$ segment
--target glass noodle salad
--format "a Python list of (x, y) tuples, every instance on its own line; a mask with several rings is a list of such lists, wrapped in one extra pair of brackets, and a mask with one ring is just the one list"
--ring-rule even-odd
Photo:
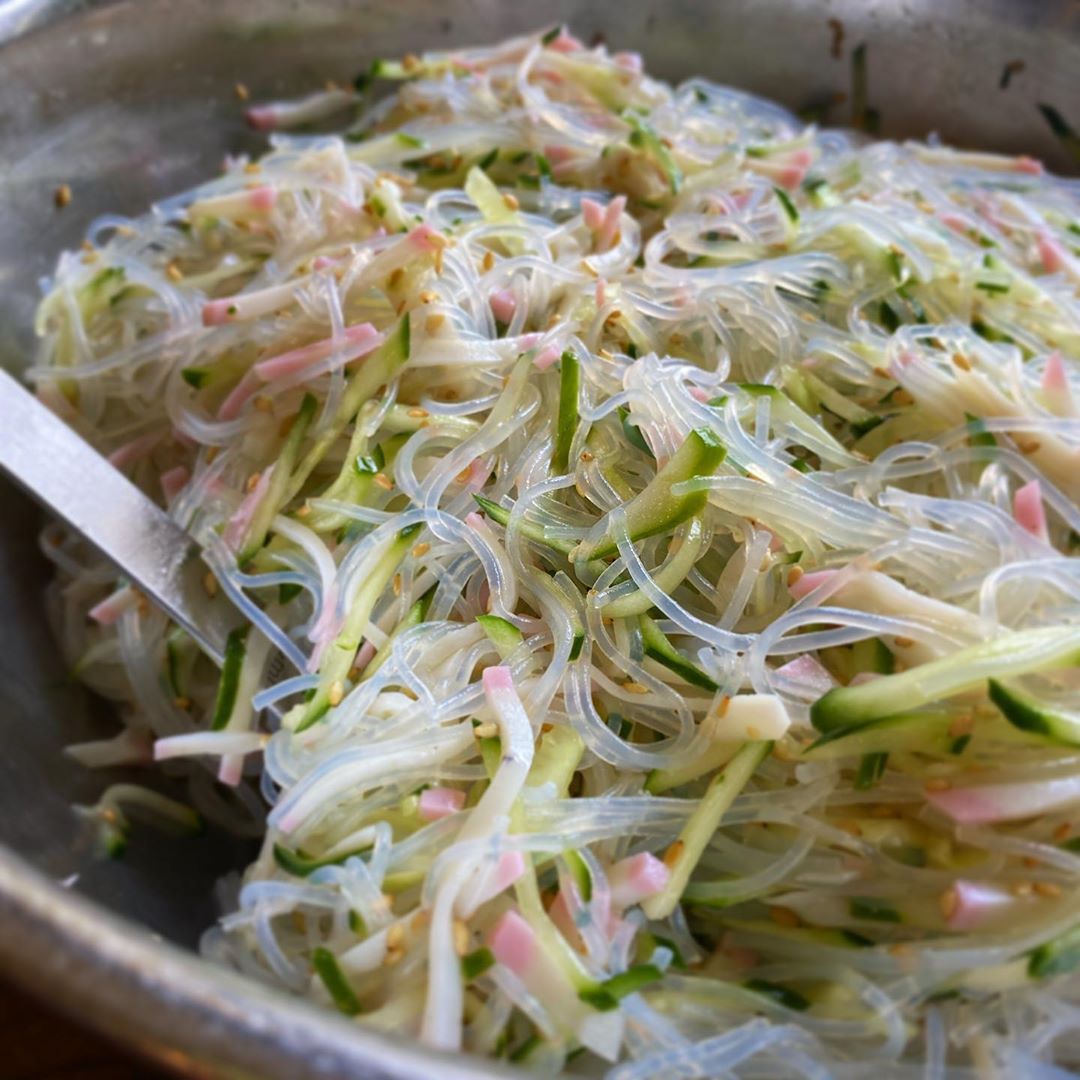
[(220, 671), (72, 534), (50, 525), (43, 547), (58, 569), (50, 604), (65, 652), (80, 678), (121, 707), (123, 734), (71, 750), (91, 765), (160, 761), (189, 787), (190, 806), (136, 784), (113, 785), (85, 814), (115, 854), (137, 813), (192, 829), (205, 817), (265, 840), (205, 942), (206, 955), (375, 1028), (540, 1069), (639, 1080), (679, 1077), (1057, 1077), (1080, 1056), (1080, 516), (1080, 185), (1046, 175), (1036, 161), (813, 129), (772, 103), (695, 78), (674, 89), (645, 75), (638, 55), (588, 47), (563, 28), (495, 45), (377, 62), (367, 85), (249, 109), (272, 149), (137, 217), (99, 219), (84, 250), (62, 257), (40, 311), (41, 355), (29, 373), (40, 396), (198, 538), (210, 575), (243, 614)]

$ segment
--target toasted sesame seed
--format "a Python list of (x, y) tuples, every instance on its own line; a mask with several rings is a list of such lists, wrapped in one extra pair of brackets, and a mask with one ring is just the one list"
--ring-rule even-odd
[(58, 186), (54, 192), (54, 202), (56, 207), (61, 209), (70, 204), (72, 197), (72, 191), (70, 185), (65, 183)]
[(329, 703), (332, 707), (336, 707), (343, 700), (344, 694), (344, 686), (341, 680), (335, 680), (331, 685), (328, 692), (328, 699)]
[(1022, 897), (1031, 895), (1033, 888), (1031, 881), (1018, 881), (1012, 885), (1010, 890), (1016, 897)]
[(1032, 856), (1024, 856), (1022, 860), (1024, 866), (1028, 868), (1037, 868), (1040, 864), (1040, 860)]
[(488, 272), (494, 267), (495, 259), (493, 252), (490, 250), (486, 250), (482, 260), (482, 268), (484, 272)]
[(410, 72), (420, 66), (421, 61), (415, 54), (409, 53), (404, 56), (402, 62), (402, 66), (405, 71)]
[(253, 400), (253, 406), (257, 411), (268, 415), (273, 413), (274, 409), (273, 401), (269, 396), (259, 394), (255, 396)]
[(179, 282), (183, 280), (183, 273), (175, 261), (170, 261), (165, 268), (165, 274), (172, 282)]
[(261, 166), (259, 162), (249, 162), (244, 165), (244, 172), (248, 174), (257, 174), (261, 172)]
[(670, 868), (676, 864), (682, 853), (685, 847), (685, 842), (681, 839), (675, 841), (668, 847), (663, 856), (663, 861), (666, 866)]
[(241, 101), (245, 101), (249, 100), (250, 94), (246, 85), (242, 82), (237, 81), (234, 85), (234, 92), (236, 97)]
[(835, 822), (836, 828), (852, 836), (857, 838), (862, 836), (862, 829), (856, 821), (846, 819)]
[(1047, 881), (1036, 881), (1033, 885), (1034, 891), (1039, 895), (1046, 898), (1056, 898), (1062, 896), (1062, 889), (1058, 884)]
[(404, 926), (400, 923), (394, 923), (386, 930), (386, 945), (388, 949), (398, 949), (402, 947), (405, 941), (405, 933)]
[(208, 596), (212, 597), (216, 596), (219, 590), (218, 581), (212, 572), (208, 571), (203, 578), (203, 586)]
[(456, 954), (460, 957), (465, 955), (469, 951), (470, 941), (470, 937), (468, 929), (465, 923), (459, 919), (453, 920), (453, 943)]
[(305, 503), (295, 511), (295, 516), (299, 518), (307, 518), (312, 512), (312, 507), (307, 503)]
[(643, 695), (651, 692), (648, 687), (638, 682), (631, 680), (623, 683), (623, 689), (634, 694)]
[(964, 371), (968, 371), (972, 370), (972, 365), (961, 353), (955, 353), (952, 357), (952, 361), (955, 366)]
[(950, 888), (941, 894), (939, 898), (939, 904), (942, 915), (947, 920), (952, 918), (956, 911), (959, 903), (959, 897), (957, 892), (954, 888)]
[(414, 558), (420, 558), (430, 550), (431, 545), (427, 542), (421, 542), (414, 546), (411, 553)]
[(191, 699), (185, 696), (178, 696), (173, 698), (173, 703), (178, 709), (185, 710), (189, 709), (191, 706)]
[(422, 290), (417, 297), (422, 304), (428, 304), (436, 302), (439, 300), (439, 294), (430, 290)]
[(250, 474), (245, 485), (245, 490), (249, 493), (253, 492), (258, 485), (261, 473), (256, 472), (251, 474)]
[(520, 206), (519, 200), (512, 193), (505, 193), (503, 196), (503, 201), (506, 208), (512, 211), (518, 210)]
[(769, 916), (779, 926), (790, 928), (795, 928), (801, 926), (801, 919), (797, 913), (785, 907), (777, 906), (770, 906), (768, 909)]
[(1069, 838), (1072, 830), (1072, 827), (1070, 823), (1063, 823), (1055, 829), (1053, 836), (1056, 841), (1063, 841)]
[(933, 792), (938, 792), (950, 789), (951, 785), (949, 781), (943, 778), (938, 777), (934, 777), (927, 780), (925, 786), (925, 790)]
[(393, 481), (382, 472), (377, 472), (373, 478), (373, 482), (382, 489), (389, 491), (393, 489)]
[(798, 565), (794, 565), (789, 570), (786, 576), (786, 586), (791, 587), (803, 577), (805, 573), (804, 569)]
[(428, 410), (418, 407), (409, 408), (407, 415), (412, 418), (425, 418), (429, 416)]
[(1030, 455), (1038, 452), (1041, 448), (1041, 443), (1037, 440), (1025, 440), (1017, 439), (1017, 445), (1022, 453)]
[(896, 646), (902, 648), (908, 648), (914, 645), (915, 643), (914, 639), (903, 636), (895, 636), (893, 639)]
[(395, 596), (400, 596), (402, 588), (402, 578), (400, 572), (394, 575), (392, 582), (392, 589)]
[(404, 957), (404, 951), (400, 949), (388, 949), (384, 957), (383, 964), (388, 967), (397, 965)]

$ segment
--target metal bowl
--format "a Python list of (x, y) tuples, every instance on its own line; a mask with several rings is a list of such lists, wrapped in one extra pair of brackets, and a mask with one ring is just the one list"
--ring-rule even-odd
[[(1060, 170), (1070, 164), (1035, 108), (1040, 101), (1053, 104), (1080, 125), (1080, 4), (1067, 0), (557, 0), (542, 10), (511, 0), (124, 0), (0, 0), (0, 363), (18, 369), (29, 353), (37, 285), (61, 249), (77, 245), (90, 219), (105, 211), (133, 212), (214, 172), (226, 152), (258, 148), (241, 119), (233, 84), (242, 80), (256, 99), (303, 91), (328, 79), (348, 80), (377, 56), (496, 39), (562, 19), (586, 39), (602, 33), (613, 46), (642, 50), (650, 71), (675, 80), (697, 72), (778, 99), (796, 108), (827, 106), (825, 122), (842, 124), (849, 118), (850, 50), (867, 43), (870, 104), (879, 111), (884, 135), (939, 135), (958, 144), (1034, 154)], [(123, 862), (98, 862), (82, 842), (70, 803), (89, 802), (109, 778), (84, 772), (60, 755), (65, 743), (111, 731), (111, 720), (64, 674), (46, 628), (40, 594), (48, 571), (36, 548), (37, 514), (14, 491), (0, 486), (0, 729), (0, 969), (73, 1016), (192, 1076), (278, 1079), (506, 1076), (492, 1065), (428, 1054), (410, 1042), (385, 1038), (202, 963), (191, 951), (201, 929), (213, 921), (212, 882), (248, 856), (244, 846), (221, 836), (176, 842), (138, 834)], [(58, 211), (51, 196), (60, 183), (70, 184), (74, 201)]]

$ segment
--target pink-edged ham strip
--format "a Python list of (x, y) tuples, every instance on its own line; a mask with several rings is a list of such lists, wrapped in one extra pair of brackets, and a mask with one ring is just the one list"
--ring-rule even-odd
[(465, 801), (465, 791), (443, 787), (432, 787), (424, 790), (420, 795), (418, 809), (420, 817), (429, 822), (439, 820), (458, 812), (463, 808)]
[(974, 882), (961, 879), (956, 881), (943, 897), (942, 906), (948, 928), (955, 931), (972, 931), (980, 929), (1006, 915), (1010, 915), (1019, 902), (1016, 896), (1010, 892), (985, 883)]
[(1040, 482), (1036, 479), (1025, 484), (1014, 492), (1013, 505), (1013, 513), (1018, 524), (1028, 533), (1045, 543), (1049, 543), (1048, 529)]
[(352, 362), (368, 354), (381, 344), (384, 336), (378, 332), (370, 322), (345, 327), (342, 337), (325, 339), (258, 362), (252, 369), (262, 382), (270, 382), (297, 374), (326, 359), (338, 350), (347, 355), (346, 363)]
[(166, 502), (171, 503), (185, 486), (190, 478), (189, 470), (184, 465), (179, 465), (161, 474), (159, 479)]
[(138, 604), (139, 595), (132, 586), (123, 586), (91, 608), (88, 614), (90, 619), (102, 626), (109, 626), (114, 624), (128, 611), (134, 608)]
[(494, 317), (503, 324), (509, 324), (513, 318), (518, 303), (512, 291), (508, 289), (500, 289), (492, 292), (489, 300)]
[(487, 943), (497, 962), (512, 971), (521, 978), (526, 978), (538, 954), (538, 944), (535, 933), (526, 920), (515, 910), (511, 909), (503, 914), (492, 929), (488, 937)]
[(636, 904), (662, 890), (668, 882), (670, 872), (666, 864), (647, 851), (616, 862), (607, 873), (612, 906), (619, 910)]
[(1080, 803), (1080, 775), (1039, 780), (951, 788), (940, 791), (926, 790), (926, 801), (955, 822), (974, 825), (1023, 820), (1056, 811)]
[(110, 453), (107, 460), (116, 468), (122, 470), (141, 461), (151, 453), (162, 440), (165, 432), (155, 431), (140, 436), (119, 447)]

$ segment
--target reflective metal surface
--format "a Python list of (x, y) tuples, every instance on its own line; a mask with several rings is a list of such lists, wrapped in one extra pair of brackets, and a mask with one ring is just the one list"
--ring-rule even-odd
[[(674, 78), (698, 72), (803, 107), (849, 91), (851, 47), (868, 44), (869, 98), (889, 135), (940, 133), (948, 142), (1035, 154), (1059, 169), (1069, 164), (1034, 107), (1049, 102), (1080, 126), (1080, 3), (1065, 0), (557, 0), (542, 7), (513, 0), (125, 0), (0, 0), (0, 364), (18, 369), (28, 355), (37, 285), (62, 247), (78, 245), (91, 218), (104, 211), (134, 212), (214, 171), (224, 153), (258, 146), (244, 127), (232, 87), (242, 80), (256, 97), (276, 96), (351, 77), (375, 56), (497, 38), (564, 18), (586, 39), (601, 32), (614, 47), (641, 49), (651, 72)], [(475, 1062), (449, 1063), (213, 970), (182, 951), (213, 918), (212, 883), (247, 857), (246, 845), (220, 837), (173, 841), (136, 831), (124, 862), (97, 863), (82, 845), (69, 803), (92, 801), (100, 787), (118, 777), (87, 774), (59, 754), (64, 743), (111, 731), (111, 723), (63, 673), (50, 642), (40, 600), (47, 569), (36, 548), (37, 513), (12, 489), (0, 485), (0, 841), (12, 854), (0, 852), (0, 967), (72, 1013), (194, 1075), (299, 1080), (308, 1077), (429, 1078), (499, 1074)], [(60, 212), (51, 193), (59, 183), (70, 183), (74, 201)], [(842, 124), (851, 106), (834, 103), (827, 119)], [(839, 59), (831, 55), (838, 24), (843, 28)], [(48, 883), (79, 874), (69, 891)], [(1023, 63), (1002, 88), (1004, 68)]]
[(241, 621), (239, 615), (227, 605), (212, 603), (201, 585), (201, 566), (189, 535), (72, 429), (62, 422), (13, 376), (0, 369), (0, 471), (40, 503), (47, 512), (70, 525), (113, 563), (118, 573), (138, 587), (146, 597), (186, 630), (205, 653), (220, 665), (223, 661), (228, 630)]

